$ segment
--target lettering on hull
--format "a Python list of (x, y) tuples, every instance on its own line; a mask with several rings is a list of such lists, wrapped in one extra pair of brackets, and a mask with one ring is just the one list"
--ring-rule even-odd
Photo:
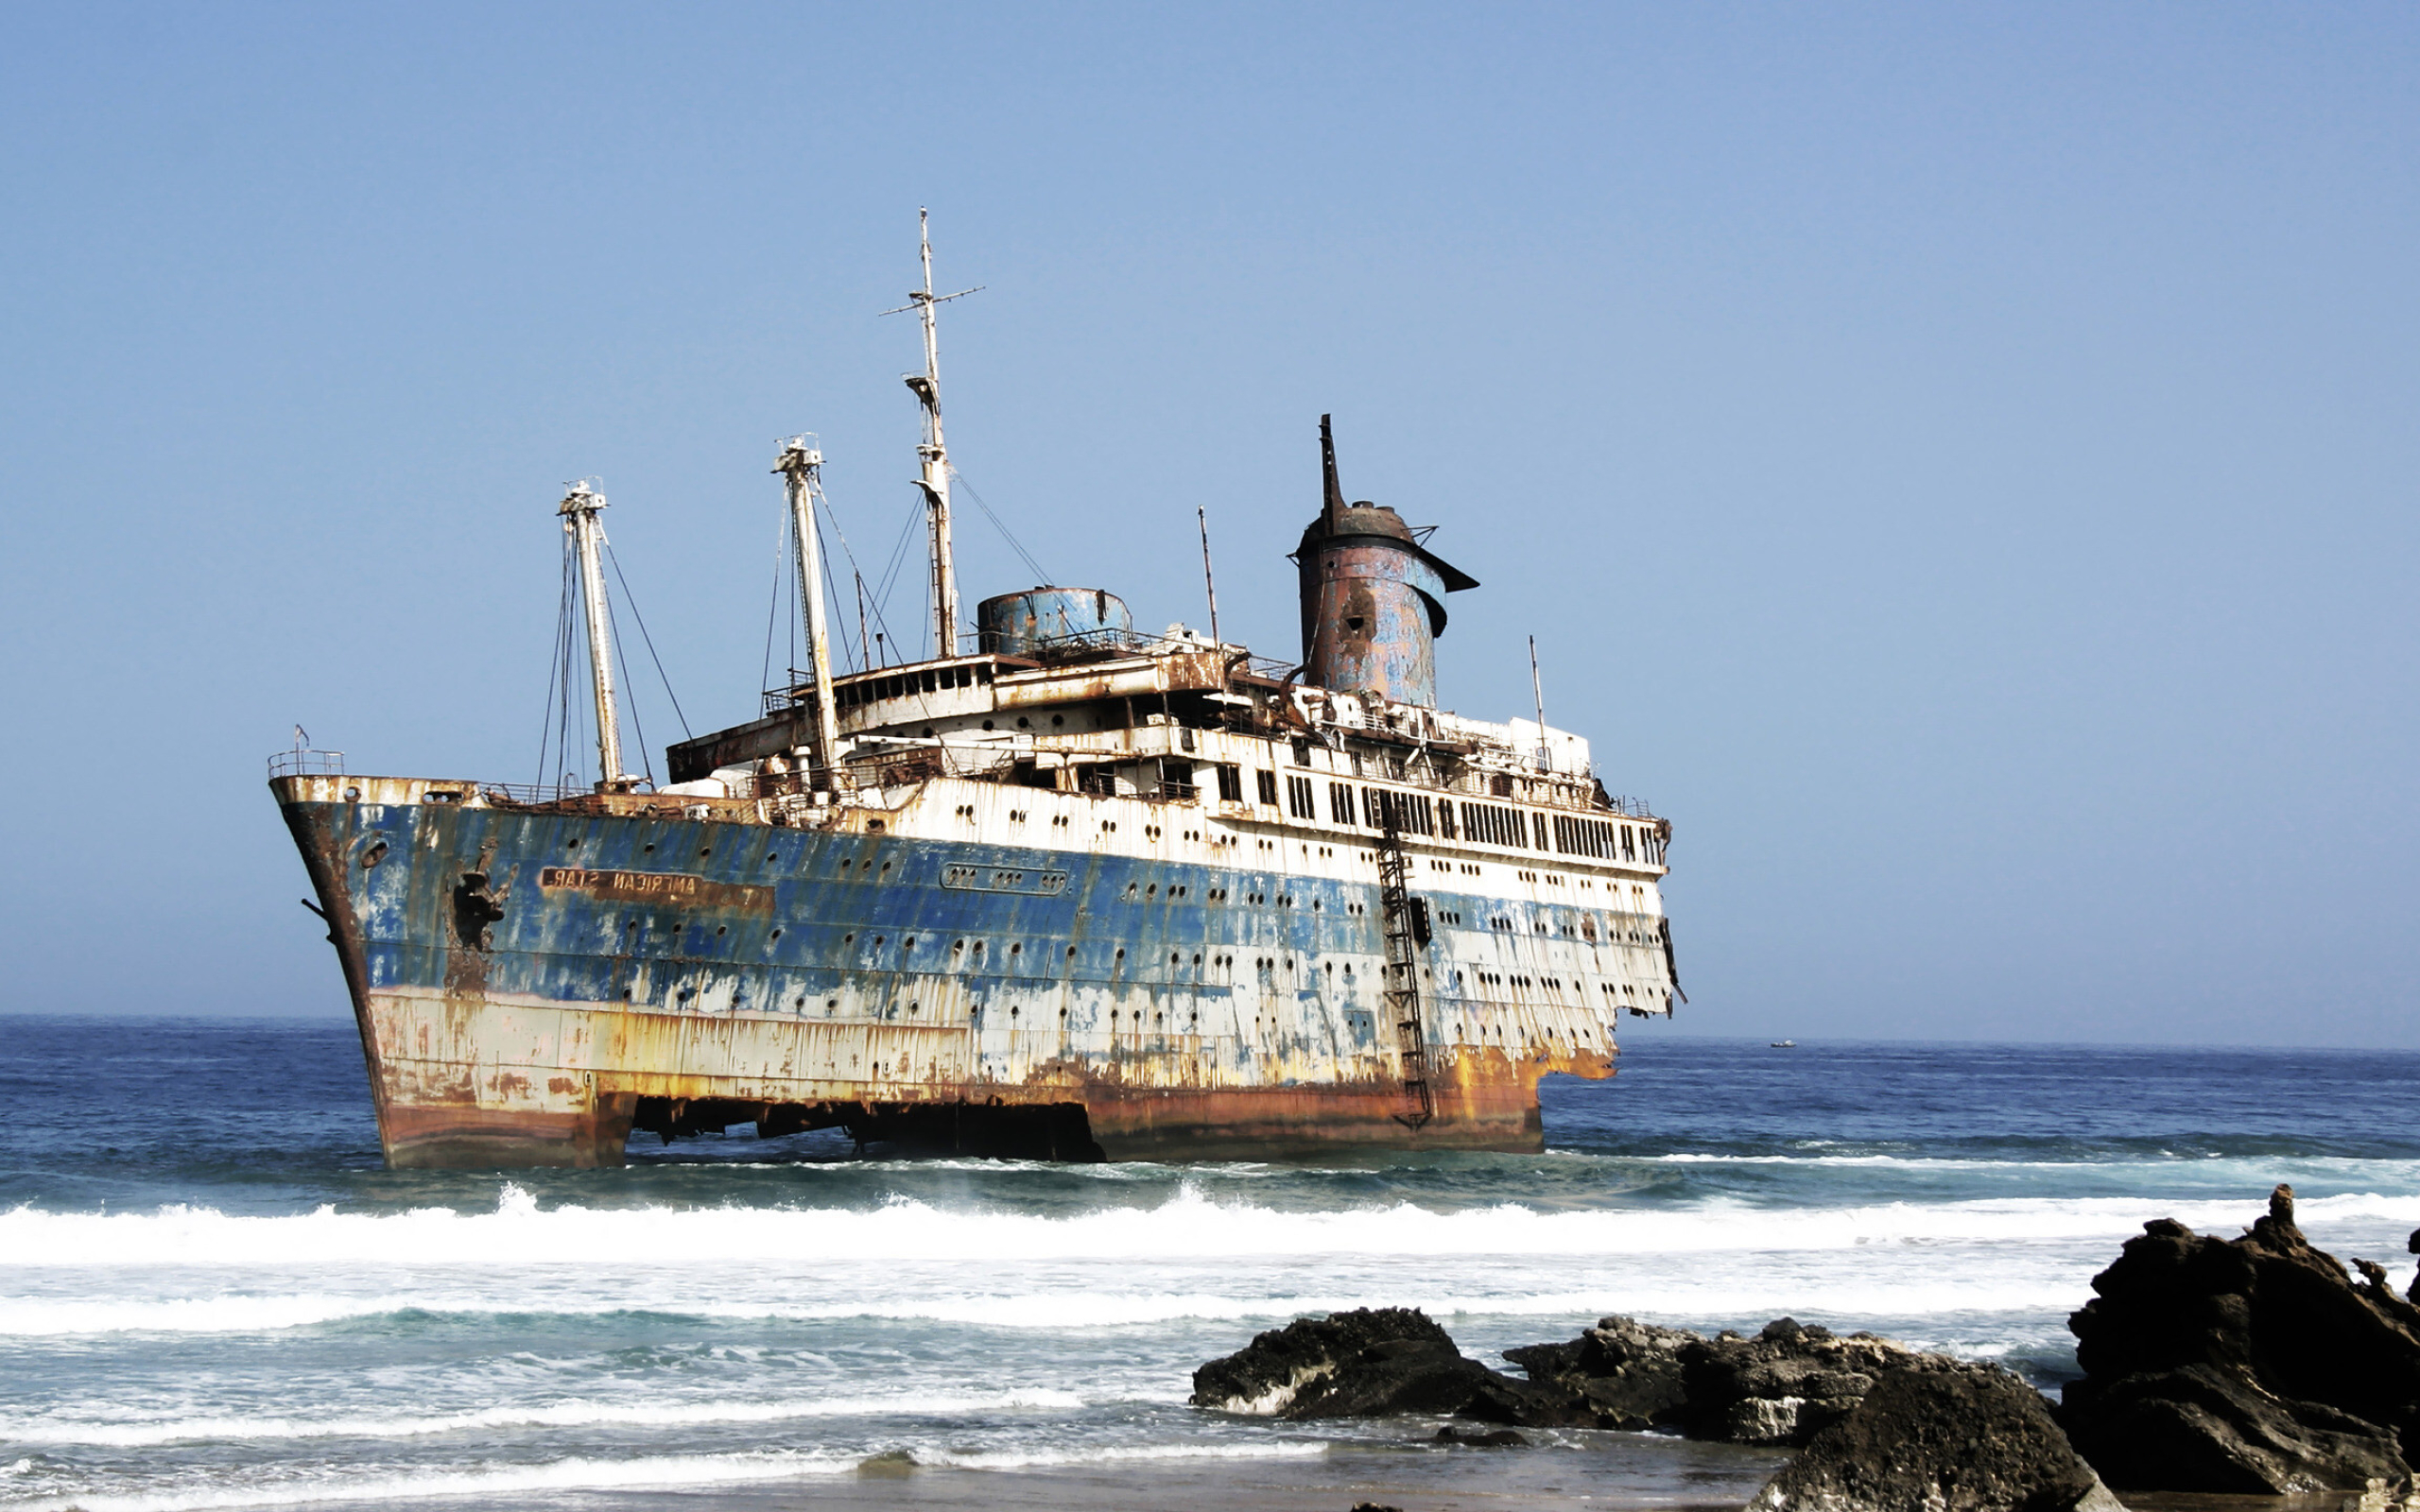
[(538, 880), (543, 890), (569, 889), (608, 902), (672, 902), (756, 913), (770, 913), (774, 906), (774, 889), (766, 886), (715, 882), (693, 874), (547, 867), (541, 869)]
[(1069, 874), (1063, 870), (995, 868), (950, 864), (942, 869), (941, 884), (944, 888), (1049, 896), (1064, 893), (1069, 884)]

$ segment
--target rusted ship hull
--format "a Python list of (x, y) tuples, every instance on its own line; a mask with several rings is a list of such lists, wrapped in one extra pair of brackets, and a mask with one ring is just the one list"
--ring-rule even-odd
[[(1526, 1151), (1544, 1146), (1535, 1088), (1544, 1074), (1612, 1075), (1611, 1012), (1585, 1005), (1496, 997), (1480, 986), (1513, 950), (1652, 954), (1645, 935), (1575, 926), (1566, 910), (1498, 897), (1427, 894), (1439, 918), (1491, 922), (1438, 931), (1424, 1004), (1428, 1117), (1409, 1116), (1401, 1055), (1378, 1021), (1383, 952), (1370, 882), (1158, 856), (951, 841), (893, 832), (860, 813), (824, 830), (767, 824), (752, 806), (604, 795), (567, 803), (514, 805), (466, 783), (311, 775), (272, 783), (327, 918), (360, 1026), (387, 1160), (401, 1168), (618, 1165), (631, 1131), (680, 1132), (754, 1122), (760, 1133), (840, 1125), (865, 1139), (1055, 1159), (1254, 1158), (1351, 1144)], [(1046, 803), (1063, 797), (962, 783), (967, 826), (980, 833), (993, 802)], [(959, 796), (938, 781), (915, 796), (926, 807)]]

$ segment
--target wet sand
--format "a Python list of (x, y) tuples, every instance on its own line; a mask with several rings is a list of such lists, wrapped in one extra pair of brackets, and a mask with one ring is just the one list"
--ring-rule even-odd
[[(1786, 1452), (1694, 1443), (1662, 1435), (1574, 1431), (1542, 1435), (1532, 1447), (1486, 1450), (1405, 1445), (1334, 1444), (1322, 1455), (1264, 1459), (1170, 1459), (1138, 1463), (1027, 1469), (876, 1468), (848, 1476), (647, 1495), (646, 1505), (700, 1512), (768, 1512), (804, 1507), (820, 1512), (926, 1512), (943, 1508), (986, 1512), (1042, 1512), (1046, 1509), (1170, 1509), (1175, 1512), (1347, 1512), (1357, 1503), (1374, 1503), (1415, 1512), (1499, 1509), (1643, 1508), (1665, 1512), (1736, 1512), (1789, 1456)], [(579, 1499), (592, 1512), (620, 1512), (640, 1499), (600, 1495)]]

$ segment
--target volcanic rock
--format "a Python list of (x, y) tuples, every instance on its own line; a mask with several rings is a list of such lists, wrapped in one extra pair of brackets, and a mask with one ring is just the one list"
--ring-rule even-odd
[(1195, 1373), (1192, 1404), (1222, 1411), (1302, 1419), (1416, 1412), (1524, 1426), (1587, 1425), (1593, 1418), (1565, 1393), (1509, 1377), (1461, 1356), (1447, 1332), (1416, 1309), (1390, 1308), (1336, 1313), (1323, 1319), (1305, 1318), (1257, 1335), (1242, 1351), (1201, 1366)]
[(1564, 1390), (1581, 1399), (1596, 1416), (1597, 1426), (1636, 1431), (1677, 1422), (1685, 1400), (1680, 1355), (1683, 1348), (1706, 1342), (1696, 1332), (1644, 1324), (1626, 1316), (1605, 1317), (1572, 1342), (1532, 1345), (1505, 1350), (1505, 1358), (1523, 1369), (1531, 1382)]
[(1685, 1400), (1676, 1421), (1687, 1436), (1759, 1445), (1801, 1445), (1854, 1409), (1885, 1372), (1921, 1362), (1946, 1362), (1945, 1357), (1922, 1355), (1886, 1338), (1863, 1331), (1844, 1338), (1822, 1327), (1804, 1327), (1786, 1317), (1768, 1324), (1753, 1340), (1727, 1333), (1683, 1349), (1680, 1359)]
[(2171, 1219), (2154, 1220), (2092, 1284), (2098, 1296), (2069, 1318), (2084, 1377), (2067, 1386), (2058, 1416), (2075, 1445), (2110, 1484), (2123, 1489), (2271, 1494), (2332, 1489), (2370, 1490), (2407, 1484), (2420, 1435), (2420, 1308), (2387, 1285), (2382, 1267), (2367, 1264), (2358, 1284), (2335, 1258), (2310, 1245), (2294, 1223), (2291, 1188), (2279, 1187), (2268, 1212), (2237, 1240), (2200, 1235)]
[(1530, 1440), (1513, 1429), (1462, 1432), (1448, 1425), (1440, 1428), (1434, 1436), (1433, 1442), (1478, 1448), (1527, 1447)]
[(1689, 1437), (1762, 1445), (1798, 1445), (1852, 1409), (1883, 1372), (1930, 1358), (1866, 1332), (1843, 1338), (1822, 1327), (1805, 1327), (1789, 1318), (1775, 1319), (1752, 1339), (1727, 1332), (1711, 1340), (1690, 1332), (1645, 1325), (1627, 1317), (1607, 1317), (1570, 1343), (1532, 1346), (1505, 1351), (1533, 1381), (1575, 1394), (1595, 1413), (1598, 1427), (1634, 1429), (1674, 1426)]
[(2038, 1394), (2002, 1367), (1926, 1357), (1922, 1363), (1887, 1369), (1851, 1410), (1823, 1429), (1749, 1503), (1748, 1512), (2121, 1512), (2119, 1504), (2070, 1444)]

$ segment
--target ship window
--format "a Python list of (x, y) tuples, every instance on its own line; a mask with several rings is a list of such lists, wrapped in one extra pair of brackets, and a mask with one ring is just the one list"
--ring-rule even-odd
[(1353, 788), (1348, 783), (1330, 782), (1329, 788), (1331, 817), (1335, 823), (1349, 825), (1355, 823), (1355, 808)]
[(1296, 765), (1306, 767), (1310, 765), (1310, 741), (1305, 737), (1294, 737), (1291, 743)]
[(1305, 819), (1317, 819), (1317, 812), (1313, 783), (1309, 778), (1289, 775), (1287, 780), (1289, 811), (1294, 817)]
[(1234, 802), (1242, 800), (1242, 789), (1241, 767), (1233, 765), (1221, 764), (1217, 766), (1219, 791), (1221, 800)]
[(1258, 799), (1262, 805), (1275, 807), (1278, 801), (1276, 772), (1259, 768), (1255, 773)]

